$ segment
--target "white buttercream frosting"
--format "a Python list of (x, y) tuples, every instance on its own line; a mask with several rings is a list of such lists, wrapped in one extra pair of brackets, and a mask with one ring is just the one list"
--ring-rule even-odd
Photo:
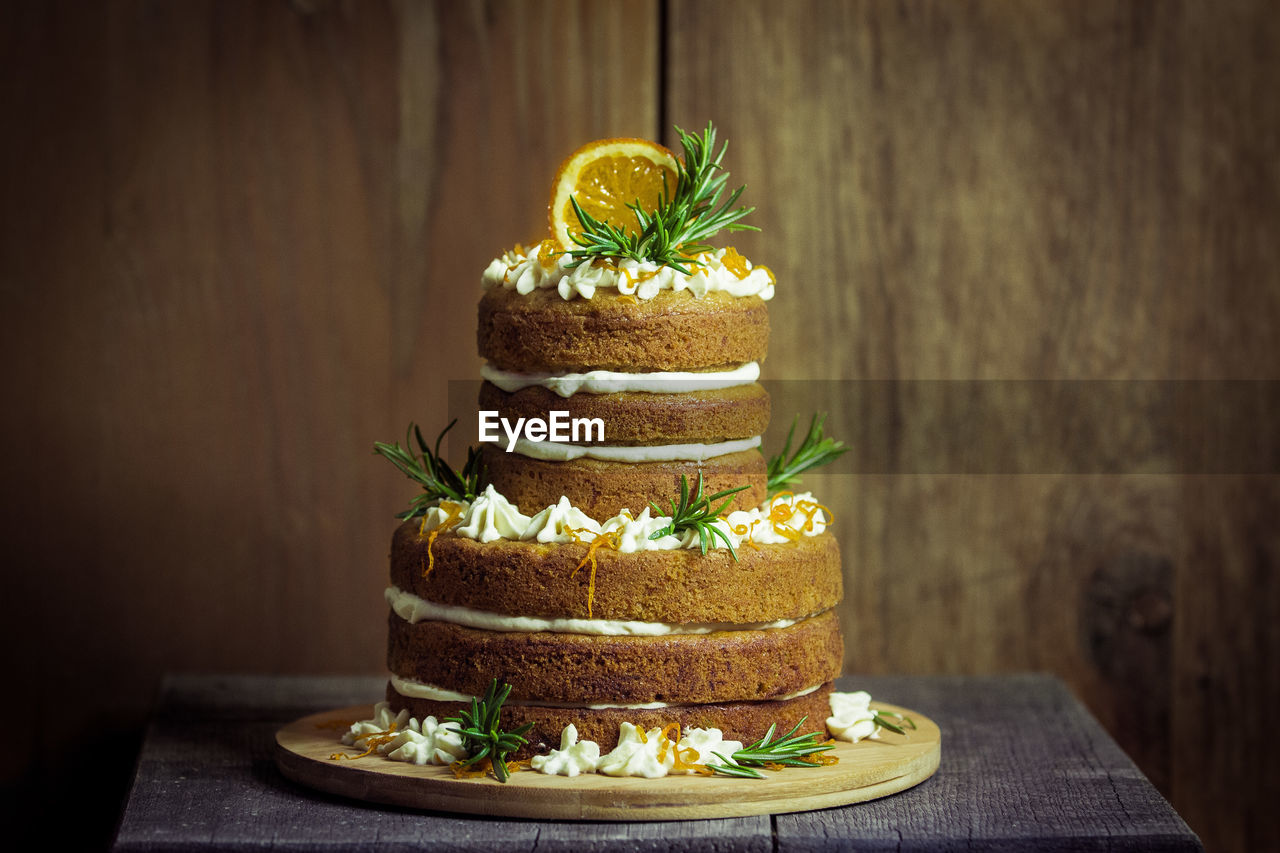
[(633, 463), (679, 461), (699, 461), (757, 448), (761, 445), (761, 436), (709, 444), (696, 443), (663, 445), (625, 446), (577, 445), (546, 441), (531, 441), (522, 437), (514, 442), (514, 452), (528, 457), (545, 461), (569, 461), (582, 458)]
[(406, 708), (397, 713), (392, 711), (388, 702), (382, 701), (375, 704), (373, 718), (353, 723), (340, 739), (344, 745), (355, 746), (364, 749), (368, 747), (367, 740), (370, 736), (383, 735), (390, 731), (411, 730), (418, 726), (416, 719), (411, 718)]
[(447, 765), (467, 757), (467, 752), (461, 735), (455, 723), (439, 723), (434, 716), (427, 716), (418, 727), (397, 732), (391, 741), (379, 747), (378, 751), (391, 759), (419, 765)]
[(599, 773), (614, 777), (637, 776), (648, 778), (659, 778), (668, 775), (676, 761), (675, 746), (665, 736), (660, 728), (652, 728), (645, 732), (628, 722), (621, 723), (618, 744), (611, 752), (601, 757), (597, 769)]
[(650, 262), (625, 259), (615, 265), (588, 260), (576, 264), (570, 255), (545, 242), (526, 250), (515, 248), (492, 261), (482, 275), (483, 288), (502, 287), (512, 289), (523, 295), (542, 289), (555, 289), (563, 300), (592, 299), (597, 289), (608, 289), (643, 300), (653, 299), (662, 290), (679, 291), (687, 290), (699, 298), (710, 292), (722, 292), (736, 297), (757, 296), (766, 301), (772, 299), (776, 288), (773, 276), (766, 268), (754, 266), (731, 249), (721, 249), (697, 255), (698, 264), (690, 267), (690, 274)]
[(724, 739), (722, 730), (715, 728), (692, 728), (685, 730), (678, 746), (683, 754), (684, 750), (691, 749), (698, 754), (692, 763), (707, 765), (737, 765), (732, 758), (733, 753), (744, 748), (742, 742)]
[(549, 506), (532, 517), (518, 538), (525, 541), (530, 540), (548, 544), (564, 544), (581, 541), (584, 533), (593, 535), (600, 532), (600, 524), (572, 505), (563, 495), (557, 503)]
[(606, 394), (632, 392), (665, 393), (718, 390), (756, 382), (761, 374), (758, 362), (750, 362), (728, 371), (626, 373), (613, 371), (597, 370), (581, 373), (538, 373), (524, 374), (501, 370), (486, 363), (481, 366), (481, 377), (508, 393), (534, 386), (543, 387), (565, 398), (577, 393)]
[(639, 515), (634, 517), (627, 511), (605, 521), (600, 527), (600, 532), (611, 535), (615, 542), (617, 551), (621, 553), (632, 553), (649, 550), (691, 547), (690, 538), (696, 540), (696, 534), (689, 532), (679, 536), (671, 534), (654, 539), (650, 537), (670, 525), (671, 517), (660, 516), (654, 517), (650, 515), (650, 507), (645, 507)]
[(833, 692), (830, 696), (830, 704), (832, 715), (826, 719), (826, 727), (834, 738), (855, 743), (864, 738), (878, 738), (879, 728), (874, 719), (874, 713), (869, 707), (871, 697), (865, 690), (847, 693)]
[(596, 772), (601, 756), (598, 743), (590, 740), (579, 741), (576, 727), (570, 723), (562, 732), (559, 750), (553, 749), (548, 755), (536, 755), (531, 758), (530, 765), (534, 770), (547, 774), (573, 777), (583, 773)]
[[(649, 507), (634, 517), (628, 510), (599, 523), (571, 505), (565, 497), (531, 517), (523, 515), (490, 485), (473, 503), (445, 501), (428, 508), (420, 526), (425, 531), (438, 530), (482, 542), (499, 540), (530, 541), (551, 544), (586, 543), (602, 532), (612, 534), (620, 553), (701, 548), (696, 530), (650, 540), (650, 535), (670, 525), (671, 517), (650, 515)], [(753, 509), (735, 511), (713, 522), (737, 548), (745, 542), (751, 545), (782, 544), (823, 533), (829, 523), (826, 513), (810, 493), (792, 494), (784, 491)], [(708, 547), (723, 547), (722, 540), (708, 539)]]
[(485, 543), (501, 539), (519, 539), (531, 519), (522, 513), (490, 485), (468, 505), (454, 531), (458, 535)]
[(368, 749), (370, 739), (376, 736), (390, 736), (387, 740), (376, 746), (376, 752), (391, 759), (417, 764), (447, 764), (467, 756), (461, 735), (454, 723), (438, 723), (434, 716), (429, 716), (421, 723), (405, 709), (397, 713), (391, 711), (389, 702), (383, 701), (375, 704), (373, 718), (354, 723), (341, 738), (342, 744)]
[(730, 512), (724, 521), (733, 535), (758, 545), (771, 544), (783, 544), (799, 537), (817, 535), (825, 530), (829, 522), (821, 507), (810, 493), (794, 494), (783, 492), (766, 501), (761, 507)]
[(785, 619), (764, 623), (737, 624), (727, 623), (690, 623), (684, 624), (598, 619), (554, 618), (513, 616), (432, 602), (391, 585), (385, 592), (386, 599), (394, 612), (412, 625), (423, 621), (445, 622), (475, 629), (502, 632), (546, 632), (614, 636), (644, 636), (697, 635), (729, 630), (768, 630), (788, 627), (798, 620)]

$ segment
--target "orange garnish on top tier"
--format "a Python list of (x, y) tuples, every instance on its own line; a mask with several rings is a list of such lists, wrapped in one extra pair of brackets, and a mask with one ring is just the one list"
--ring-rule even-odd
[(582, 229), (569, 199), (573, 196), (585, 212), (596, 219), (634, 234), (639, 231), (635, 213), (627, 205), (634, 203), (649, 211), (654, 210), (665, 193), (668, 199), (674, 194), (677, 181), (677, 160), (670, 150), (656, 143), (636, 138), (614, 138), (594, 141), (580, 148), (567, 158), (561, 166), (552, 187), (550, 200), (549, 221), (552, 237), (565, 251), (579, 247), (570, 236)]

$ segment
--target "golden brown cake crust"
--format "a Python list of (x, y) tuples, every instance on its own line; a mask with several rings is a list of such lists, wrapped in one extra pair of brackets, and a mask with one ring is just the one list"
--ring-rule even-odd
[(391, 579), (395, 586), (429, 601), (510, 615), (631, 620), (670, 623), (753, 623), (808, 616), (835, 606), (842, 596), (840, 553), (835, 539), (829, 532), (784, 544), (738, 547), (736, 563), (725, 548), (709, 550), (705, 556), (697, 549), (688, 549), (619, 553), (602, 548), (596, 551), (597, 569), (592, 610), (588, 613), (589, 564), (574, 572), (589, 550), (583, 545), (551, 545), (501, 540), (484, 544), (444, 532), (431, 545), (435, 565), (424, 579), (428, 563), (428, 536), (420, 533), (419, 520), (403, 523), (392, 536)]
[(479, 354), (497, 368), (520, 372), (554, 372), (602, 369), (635, 372), (681, 371), (732, 367), (766, 358), (769, 332), (767, 304), (757, 296), (733, 297), (716, 291), (697, 298), (688, 291), (662, 291), (651, 300), (637, 300), (609, 290), (598, 290), (592, 299), (563, 300), (554, 289), (538, 290), (524, 296), (509, 288), (492, 287), (480, 299), (477, 337)]
[(430, 620), (411, 624), (392, 613), (389, 618), (388, 669), (399, 676), (468, 695), (483, 695), (491, 677), (512, 685), (511, 699), (577, 705), (665, 703), (682, 704), (776, 699), (835, 678), (841, 671), (843, 650), (838, 619), (833, 609), (785, 628), (655, 636), (608, 636), (547, 632), (496, 632)]
[(762, 454), (755, 449), (722, 455), (701, 462), (685, 461), (638, 463), (623, 463), (584, 459), (561, 462), (543, 461), (508, 452), (494, 444), (484, 444), (481, 449), (485, 478), (509, 501), (527, 515), (536, 514), (566, 496), (574, 506), (595, 520), (602, 522), (617, 515), (625, 508), (637, 516), (652, 500), (667, 509), (670, 500), (679, 497), (681, 475), (686, 475), (691, 490), (696, 489), (699, 475), (703, 477), (704, 495), (709, 496), (723, 490), (745, 485), (746, 489), (733, 495), (727, 511), (751, 509), (764, 503), (767, 492), (767, 464)]
[[(829, 698), (834, 686), (828, 682), (812, 693), (786, 700), (702, 705), (675, 705), (659, 709), (610, 709), (554, 708), (506, 704), (501, 713), (501, 725), (508, 731), (530, 721), (535, 727), (527, 734), (528, 744), (511, 757), (526, 758), (534, 754), (544, 754), (560, 746), (560, 735), (566, 725), (572, 724), (577, 728), (580, 739), (598, 742), (602, 755), (616, 747), (621, 722), (629, 722), (645, 730), (678, 722), (682, 730), (693, 727), (721, 729), (725, 738), (749, 744), (764, 736), (771, 725), (777, 724), (779, 735), (804, 720), (799, 733), (825, 732), (824, 722), (830, 714)], [(421, 719), (432, 715), (439, 721), (456, 715), (465, 707), (460, 703), (444, 702), (400, 696), (388, 682), (385, 697), (395, 712), (408, 708), (411, 716)]]
[(695, 443), (714, 443), (763, 435), (768, 425), (770, 414), (769, 396), (761, 384), (755, 383), (724, 389), (678, 393), (629, 392), (610, 394), (574, 394), (566, 399), (545, 388), (533, 386), (508, 393), (485, 381), (480, 388), (479, 403), (480, 410), (495, 410), (513, 423), (516, 417), (548, 419), (550, 411), (567, 411), (570, 418), (600, 418), (604, 425), (604, 440), (597, 444), (626, 446)]

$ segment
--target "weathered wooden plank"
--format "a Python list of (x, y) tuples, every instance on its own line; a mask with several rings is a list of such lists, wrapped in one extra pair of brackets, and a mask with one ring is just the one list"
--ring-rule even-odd
[(294, 786), (278, 774), (271, 759), (275, 728), (305, 714), (362, 703), (381, 694), (378, 679), (182, 676), (168, 680), (141, 757), (136, 781), (115, 843), (118, 851), (170, 849), (258, 849), (297, 844), (311, 849), (400, 850), (414, 844), (470, 850), (592, 849), (599, 850), (798, 850), (831, 848), (944, 850), (968, 843), (987, 849), (1112, 850), (1199, 850), (1187, 827), (1059, 681), (1042, 676), (916, 678), (864, 677), (843, 680), (843, 689), (865, 688), (882, 700), (921, 710), (943, 727), (943, 764), (934, 777), (910, 791), (874, 802), (798, 814), (735, 820), (629, 823), (538, 822), (410, 812), (339, 799)]
[[(149, 615), (104, 632), (104, 654), (139, 660), (161, 635), (173, 651), (210, 665), (255, 659), (264, 667), (317, 668), (376, 666), (385, 536), (407, 489), (368, 453), (374, 439), (396, 440), (411, 417), (433, 433), (441, 427), (448, 377), (475, 376), (474, 311), (480, 273), (495, 252), (538, 234), (555, 163), (584, 138), (611, 133), (651, 134), (656, 123), (655, 6), (500, 3), (482, 7), (446, 3), (366, 4), (115, 4), (82, 28), (70, 7), (24, 12), (9, 61), (42, 87), (6, 86), (11, 112), (29, 117), (25, 135), (8, 138), (5, 181), (14, 228), (5, 235), (5, 281), (14, 297), (8, 362), (41, 365), (18, 381), (30, 404), (4, 429), (32, 438), (14, 476), (34, 489), (20, 526), (50, 531), (61, 489), (41, 485), (75, 480), (85, 489), (84, 504), (109, 510), (86, 517), (84, 534), (55, 555), (30, 551), (45, 579), (77, 565), (76, 587), (99, 615), (136, 609)], [(633, 70), (623, 101), (620, 75), (593, 76), (594, 60), (576, 51), (546, 49), (560, 39), (611, 45), (615, 61)], [(303, 624), (348, 624), (351, 632), (315, 633), (302, 642), (285, 639)], [(95, 450), (83, 471), (60, 449), (87, 442)], [(157, 525), (177, 506), (199, 517), (199, 524)], [(208, 607), (181, 614), (165, 602), (202, 599)], [(122, 566), (137, 566), (145, 582), (120, 583)]]
[[(52, 635), (41, 654), (75, 662), (84, 695), (70, 703), (44, 689), (48, 672), (29, 655), (12, 669), (25, 710), (69, 733), (66, 739), (25, 752), (4, 773), (38, 805), (55, 802), (78, 757), (70, 743), (112, 719), (141, 721), (165, 665), (286, 671), (380, 670), (385, 649), (385, 556), (392, 523), (412, 487), (370, 453), (373, 440), (400, 440), (411, 418), (433, 434), (445, 425), (447, 379), (475, 377), (474, 314), (482, 269), (500, 250), (539, 235), (556, 163), (584, 139), (610, 134), (652, 135), (657, 127), (657, 4), (545, 2), (129, 2), (6, 4), (0, 15), (0, 112), (10, 130), (0, 138), (4, 388), (12, 409), (0, 429), (10, 453), (6, 539), (17, 582), (13, 600), (49, 601), (48, 589), (67, 590), (55, 613), (25, 608), (12, 622), (15, 649), (56, 622), (77, 627)], [(124, 777), (127, 761), (91, 772)], [(93, 826), (112, 822), (110, 795)]]
[(692, 821), (625, 823), (583, 823), (493, 819), (375, 806), (325, 795), (292, 783), (279, 774), (274, 763), (274, 734), (281, 725), (309, 713), (377, 700), (385, 682), (376, 678), (228, 677), (177, 677), (167, 681), (139, 765), (137, 778), (114, 848), (120, 851), (187, 849), (260, 850), (277, 843), (310, 849), (382, 851), (428, 847), (481, 851), (531, 851), (535, 849), (699, 850), (734, 849), (765, 851), (772, 849), (770, 817)]
[(1199, 850), (1198, 841), (1127, 757), (1057, 680), (1041, 676), (913, 679), (889, 678), (846, 679), (846, 683), (863, 683), (888, 702), (895, 693), (910, 693), (913, 708), (946, 708), (943, 727), (944, 763), (920, 791), (851, 807), (775, 817), (779, 851), (829, 850), (840, 839), (858, 839), (858, 850), (936, 850), (956, 848), (1063, 851), (1104, 850)]
[[(371, 439), (394, 439), (408, 419), (442, 427), (446, 378), (474, 379), (471, 315), (477, 272), (499, 247), (537, 235), (543, 187), (563, 153), (592, 136), (657, 134), (660, 112), (689, 128), (713, 117), (731, 141), (729, 168), (746, 182), (764, 232), (738, 242), (780, 276), (768, 376), (824, 379), (1275, 378), (1277, 321), (1277, 19), (1265, 4), (1017, 3), (669, 3), (667, 46), (658, 44), (658, 4), (494, 3), (8, 3), (0, 33), (0, 109), (14, 129), (0, 138), (0, 277), (8, 447), (11, 600), (35, 603), (62, 589), (56, 616), (30, 606), (8, 621), (16, 650), (43, 636), (43, 655), (16, 654), (10, 672), (45, 727), (102, 739), (102, 715), (122, 730), (139, 717), (165, 665), (303, 670), (380, 669), (384, 535), (406, 488), (367, 454)], [(1274, 751), (1259, 714), (1276, 699), (1276, 599), (1268, 577), (1273, 480), (1162, 481), (895, 474), (949, 440), (947, 415), (904, 388), (879, 412), (852, 392), (830, 401), (832, 431), (855, 437), (867, 416), (883, 419), (885, 474), (832, 478), (817, 491), (835, 510), (849, 568), (850, 663), (903, 671), (1046, 667), (1064, 675), (1218, 850), (1273, 847)], [(5, 771), (33, 807), (52, 801), (74, 765), (72, 739), (27, 743)], [(83, 701), (56, 704), (45, 690), (48, 660), (75, 660)], [(1233, 721), (1207, 749), (1204, 719), (1231, 697)], [(1126, 452), (1162, 464), (1168, 451), (1137, 430)], [(976, 446), (976, 459), (1024, 436), (1010, 427)], [(904, 444), (893, 422), (909, 416), (918, 428)], [(1169, 695), (1132, 713), (1133, 695)], [(1091, 424), (1101, 403), (1071, 415)], [(1083, 451), (1064, 446), (1069, 472)], [(1159, 616), (1171, 588), (1173, 617)]]
[[(1280, 356), (1272, 329), (1280, 317), (1276, 224), (1280, 219), (1280, 106), (1265, 93), (1280, 71), (1274, 50), (1280, 24), (1265, 4), (1246, 0), (1218, 7), (1129, 3), (793, 3), (782, 15), (770, 3), (672, 3), (667, 74), (672, 121), (693, 127), (713, 118), (732, 142), (727, 165), (744, 182), (763, 233), (734, 237), (744, 252), (779, 275), (767, 376), (787, 380), (882, 380), (899, 384), (885, 395), (816, 383), (808, 409), (830, 410), (829, 431), (851, 437), (871, 466), (823, 478), (821, 495), (836, 513), (850, 590), (843, 613), (850, 665), (878, 671), (977, 672), (1023, 666), (1050, 669), (1065, 677), (1217, 850), (1276, 845), (1253, 816), (1266, 811), (1202, 794), (1203, 790), (1272, 790), (1263, 769), (1278, 759), (1264, 725), (1247, 713), (1233, 730), (1238, 744), (1203, 753), (1194, 742), (1217, 684), (1259, 708), (1276, 692), (1276, 640), (1264, 627), (1280, 603), (1248, 597), (1244, 554), (1267, 566), (1272, 548), (1249, 498), (1270, 484), (1224, 486), (1212, 514), (1222, 533), (1204, 531), (1195, 472), (1276, 474), (1272, 406), (1257, 426), (1213, 384), (1187, 390), (1203, 404), (1145, 421), (1139, 408), (1116, 414), (1102, 392), (1040, 413), (1062, 429), (1030, 434), (1017, 420), (956, 436), (968, 422), (913, 380), (1275, 379)], [(1169, 476), (1097, 477), (1080, 433), (1116, 427), (1119, 473)], [(1247, 451), (1220, 445), (1193, 459), (1179, 450), (1179, 438), (1218, 427), (1247, 440)], [(1266, 759), (1248, 761), (1238, 743), (1262, 744)], [(1015, 470), (973, 468), (986, 459), (1010, 460)], [(775, 406), (775, 445), (790, 412)], [(1196, 597), (1207, 576), (1212, 605)]]
[(1175, 805), (1218, 850), (1259, 850), (1276, 848), (1280, 834), (1280, 822), (1273, 811), (1280, 791), (1275, 748), (1267, 734), (1273, 721), (1269, 712), (1280, 700), (1280, 621), (1276, 617), (1280, 599), (1280, 478), (1273, 477), (1198, 477), (1190, 480), (1180, 500), (1185, 526), (1180, 562), (1200, 569), (1180, 576), (1173, 619), (1179, 624), (1176, 651), (1181, 665), (1176, 670), (1170, 761), (1175, 779), (1186, 783), (1174, 789)]

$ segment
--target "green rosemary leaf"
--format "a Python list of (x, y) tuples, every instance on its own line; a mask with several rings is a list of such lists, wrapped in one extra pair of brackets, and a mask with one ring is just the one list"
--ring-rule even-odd
[(792, 456), (788, 457), (798, 420), (798, 416), (794, 419), (782, 451), (767, 463), (767, 489), (770, 496), (798, 482), (802, 472), (829, 463), (849, 449), (843, 442), (824, 437), (823, 430), (826, 413), (813, 414), (807, 435)]
[(512, 731), (508, 732), (499, 728), (500, 711), (511, 691), (511, 685), (501, 683), (495, 678), (491, 682), (483, 698), (479, 699), (472, 697), (470, 708), (460, 712), (458, 716), (445, 721), (456, 723), (469, 757), (461, 762), (463, 766), (470, 766), (486, 758), (490, 759), (495, 777), (501, 782), (506, 782), (510, 775), (506, 765), (506, 757), (528, 742), (524, 735), (531, 730), (533, 723), (526, 723)]
[[(429, 445), (416, 424), (409, 424), (404, 449), (397, 443), (374, 442), (374, 453), (383, 456), (407, 477), (422, 486), (423, 492), (412, 499), (409, 509), (397, 514), (398, 518), (404, 519), (420, 517), (438, 500), (472, 501), (479, 494), (482, 475), (481, 457), (475, 447), (468, 447), (466, 462), (460, 474), (441, 458), (439, 448), (444, 436), (457, 423), (456, 418), (438, 435), (433, 449)], [(418, 449), (416, 454), (413, 449), (415, 442)]]
[(764, 779), (764, 775), (752, 768), (735, 765), (721, 753), (715, 752), (711, 753), (724, 762), (718, 765), (714, 764), (705, 765), (715, 773), (722, 775), (743, 778)]
[(771, 725), (765, 736), (749, 746), (734, 752), (731, 757), (740, 767), (747, 768), (773, 764), (798, 767), (812, 767), (821, 766), (803, 759), (808, 756), (835, 748), (820, 731), (802, 735), (796, 735), (807, 718), (802, 718), (788, 733), (775, 739), (776, 724)]
[[(736, 562), (736, 550), (729, 535), (714, 523), (721, 513), (732, 501), (732, 495), (748, 487), (744, 486), (724, 490), (709, 496), (703, 497), (703, 477), (700, 473), (696, 492), (691, 496), (687, 476), (682, 475), (679, 501), (671, 500), (669, 514), (652, 501), (650, 505), (659, 516), (670, 514), (672, 520), (667, 526), (651, 534), (649, 538), (656, 540), (668, 535), (677, 535), (688, 530), (697, 531), (701, 550), (704, 556), (717, 539), (722, 541)], [(712, 503), (722, 501), (713, 508)]]
[[(873, 722), (878, 726), (900, 735), (906, 735), (906, 727), (916, 731), (917, 727), (911, 718), (907, 716), (899, 714), (890, 714), (887, 712), (877, 710), (873, 712)], [(898, 723), (890, 722), (889, 716), (895, 717)]]

